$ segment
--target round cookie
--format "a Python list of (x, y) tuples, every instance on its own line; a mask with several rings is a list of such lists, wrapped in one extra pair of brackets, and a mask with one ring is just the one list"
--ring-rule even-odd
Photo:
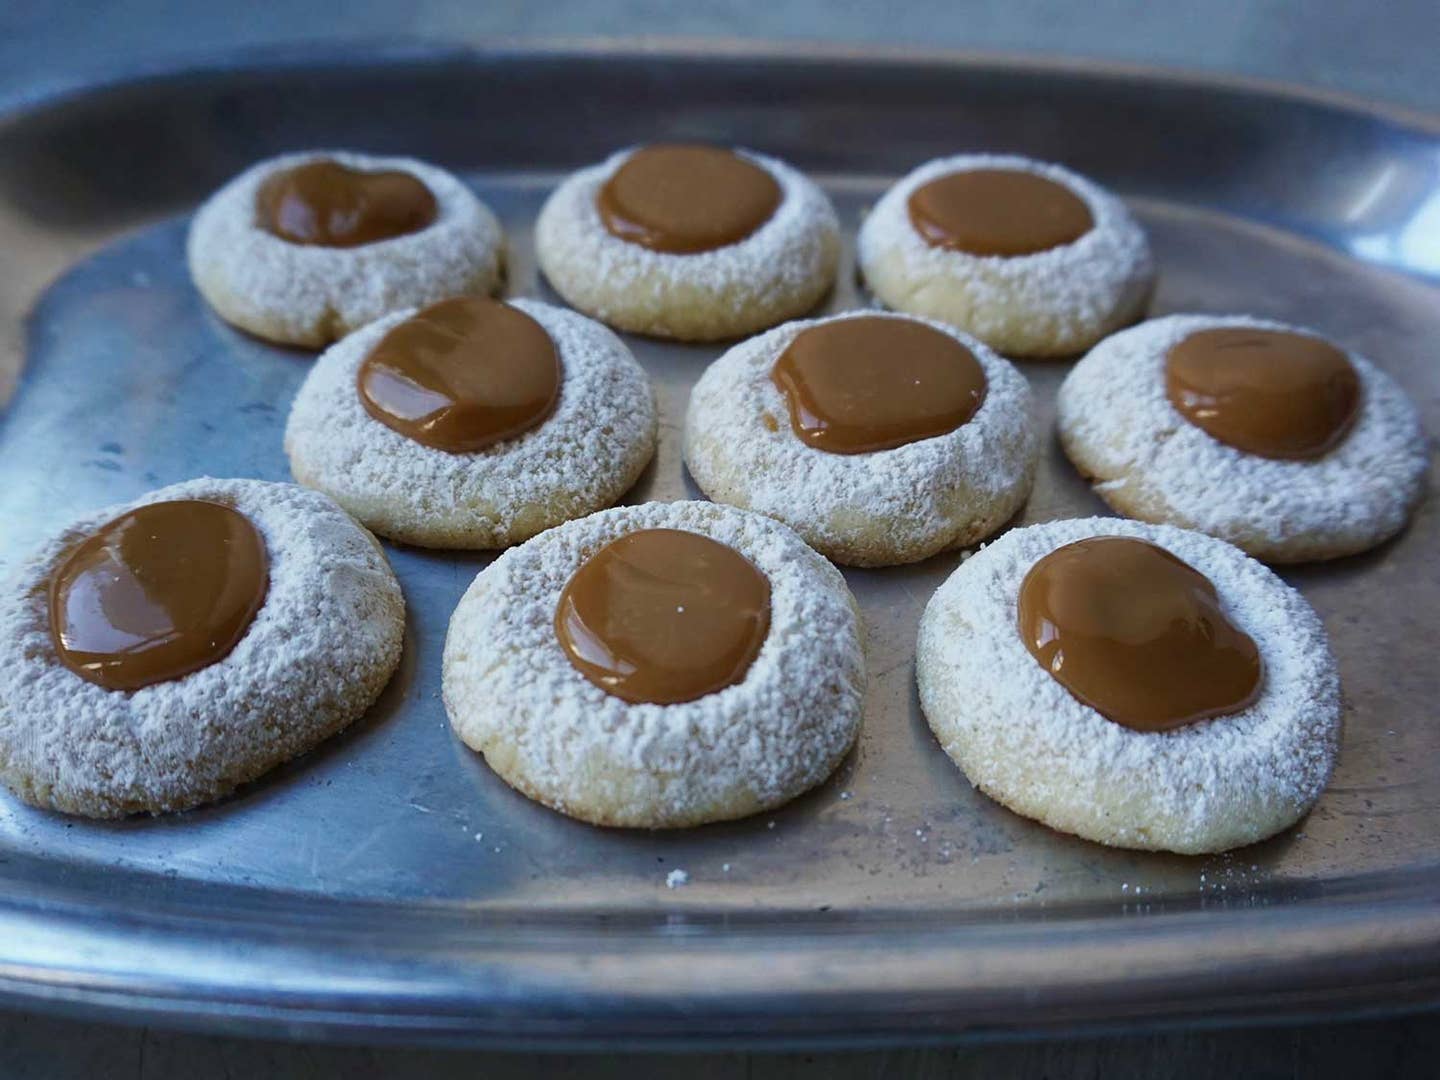
[(415, 314), (409, 311), (393, 314), (342, 340), (320, 356), (294, 400), (284, 436), (292, 472), (298, 482), (325, 492), (372, 530), (391, 539), (426, 547), (480, 549), (508, 547), (555, 525), (612, 504), (632, 487), (653, 455), (657, 436), (657, 409), (647, 377), (626, 346), (605, 327), (572, 312), (531, 300), (514, 300), (509, 305), (535, 319), (555, 343), (563, 375), (555, 410), (535, 428), (476, 452), (456, 453), (429, 447), (392, 429), (366, 413), (356, 388), (357, 372), (369, 353), (391, 329)]
[[(858, 262), (867, 286), (877, 299), (892, 309), (944, 321), (977, 337), (1003, 354), (1037, 358), (1073, 356), (1142, 314), (1154, 283), (1153, 259), (1144, 232), (1119, 198), (1069, 169), (1017, 156), (966, 154), (927, 161), (886, 191), (864, 220), (857, 238)], [(1086, 206), (1094, 225), (1074, 241), (1024, 255), (978, 254), (932, 245), (919, 233), (909, 213), (909, 200), (916, 189), (950, 174), (993, 170), (1016, 171), (1041, 177), (1067, 189)]]
[[(321, 347), (389, 313), (465, 293), (492, 294), (502, 282), (505, 243), (498, 219), (462, 182), (444, 170), (416, 160), (327, 151), (285, 155), (256, 164), (220, 189), (197, 212), (188, 235), (187, 256), (191, 274), (203, 297), (224, 320), (248, 332), (276, 343)], [(266, 180), (289, 169), (327, 160), (361, 172), (396, 171), (414, 176), (429, 190), (435, 201), (435, 220), (424, 228), (388, 239), (346, 247), (293, 243), (264, 229), (259, 222), (258, 197)]]
[[(972, 338), (941, 323), (862, 311), (817, 320), (792, 322), (733, 347), (708, 368), (692, 390), (685, 429), (685, 462), (697, 484), (710, 498), (775, 517), (796, 530), (812, 546), (836, 562), (858, 566), (892, 565), (920, 560), (938, 552), (974, 544), (1004, 525), (1024, 503), (1034, 479), (1038, 453), (1028, 384), (1012, 365)], [(970, 351), (983, 370), (988, 388), (981, 406), (967, 422), (944, 434), (873, 453), (836, 454), (807, 445), (793, 431), (784, 397), (770, 377), (777, 360), (802, 330), (850, 319), (876, 317), (918, 322), (952, 338)]]
[[(474, 580), (452, 617), (444, 651), (443, 694), (453, 728), (508, 784), (553, 809), (595, 825), (672, 828), (743, 817), (784, 803), (826, 779), (853, 743), (861, 721), (865, 683), (859, 614), (841, 575), (788, 528), (765, 517), (710, 503), (682, 502), (619, 507), (561, 526), (503, 554)], [(619, 537), (645, 529), (685, 529), (730, 546), (769, 578), (770, 630), (741, 681), (697, 699), (669, 705), (628, 702), (587, 680), (565, 655), (555, 629), (557, 602), (574, 573), (599, 549)]]
[[(1053, 828), (1112, 846), (1193, 854), (1222, 851), (1261, 840), (1294, 824), (1313, 806), (1333, 773), (1341, 724), (1338, 674), (1322, 624), (1305, 599), (1263, 566), (1230, 545), (1195, 532), (1107, 517), (1055, 522), (1011, 531), (962, 564), (938, 590), (922, 615), (917, 650), (917, 672), (922, 708), (941, 745), (973, 784), (1006, 806)], [(1095, 536), (1136, 537), (1164, 548), (1210, 579), (1226, 616), (1256, 643), (1264, 663), (1264, 681), (1257, 701), (1238, 712), (1159, 733), (1137, 731), (1111, 721), (1070, 694), (1028, 651), (1017, 628), (1017, 598), (1022, 581), (1037, 561), (1063, 545)]]
[[(343, 729), (369, 709), (399, 664), (404, 630), (404, 601), (398, 584), (376, 540), (326, 497), (290, 484), (204, 478), (159, 489), (129, 504), (91, 513), (56, 535), (18, 568), (0, 592), (0, 778), (18, 797), (36, 806), (97, 818), (181, 810), (217, 799)], [(189, 674), (129, 691), (103, 689), (62, 664), (49, 629), (48, 579), (79, 540), (126, 511), (149, 504), (188, 499), (218, 502), (244, 514), (262, 537), (269, 561), (266, 594), (243, 636), (226, 656)]]
[(1057, 393), (1059, 436), (1066, 454), (1110, 506), (1127, 516), (1196, 529), (1231, 542), (1257, 558), (1278, 564), (1332, 558), (1366, 550), (1400, 531), (1422, 493), (1429, 459), (1417, 412), (1399, 384), (1360, 355), (1346, 353), (1361, 385), (1358, 414), (1341, 442), (1319, 457), (1304, 461), (1267, 458), (1226, 445), (1180, 415), (1166, 394), (1166, 358), (1171, 348), (1195, 332), (1228, 326), (1316, 334), (1281, 323), (1239, 316), (1177, 315), (1149, 321), (1106, 339), (1073, 368)]
[(841, 248), (836, 215), (827, 197), (815, 184), (784, 162), (748, 151), (737, 151), (738, 156), (768, 172), (780, 188), (780, 203), (770, 218), (738, 243), (690, 254), (656, 251), (607, 232), (597, 205), (598, 192), (635, 151), (627, 150), (570, 176), (547, 198), (535, 226), (538, 262), (549, 283), (570, 304), (620, 330), (680, 340), (706, 341), (741, 337), (811, 310), (834, 283)]

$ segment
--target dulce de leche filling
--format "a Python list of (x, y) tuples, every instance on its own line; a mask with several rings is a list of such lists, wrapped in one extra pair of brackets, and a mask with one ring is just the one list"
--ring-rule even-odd
[(981, 256), (1016, 256), (1032, 254), (1071, 243), (1090, 231), (1094, 224), (1088, 205), (1067, 187), (1026, 170), (978, 169), (947, 174), (916, 188), (908, 199), (908, 212), (914, 228), (929, 245)]
[(50, 633), (60, 661), (78, 676), (109, 690), (132, 690), (181, 677), (225, 658), (246, 633), (268, 591), (268, 560), (264, 540), (248, 518), (228, 506), (199, 499), (149, 504), (123, 514), (78, 543), (53, 572), (48, 587)]
[(357, 372), (357, 392), (368, 415), (422, 445), (456, 453), (477, 451), (535, 427), (552, 413), (558, 398), (562, 375), (558, 353), (550, 336), (532, 317), (509, 305), (483, 297), (461, 297), (437, 303), (393, 327), (364, 359)]
[(772, 217), (781, 200), (781, 189), (770, 172), (731, 151), (703, 145), (655, 144), (633, 152), (599, 190), (596, 206), (605, 229), (620, 239), (663, 253), (692, 254), (728, 246), (745, 239)]
[(1062, 546), (1038, 561), (1022, 581), (1018, 604), (1019, 629), (1026, 648), (1046, 670), (1074, 696), (1117, 724), (1140, 731), (1157, 732), (1241, 710), (1258, 699), (1262, 683), (1263, 665), (1254, 641), (1225, 617), (1212, 581), (1161, 547), (1129, 537), (1094, 537)]
[(668, 704), (693, 700), (741, 681), (765, 642), (771, 620), (769, 579), (735, 549), (701, 535), (673, 528), (633, 532), (604, 546), (578, 569), (562, 592), (555, 616), (556, 635), (569, 660), (588, 681), (628, 702)]
[(405, 171), (368, 172), (353, 169), (334, 161), (318, 160), (276, 173), (264, 180), (256, 196), (259, 225), (273, 235), (295, 244), (344, 248), (360, 246), (420, 231), (434, 222), (439, 211), (434, 195), (422, 181)]
[(922, 323), (906, 319), (862, 316), (823, 323), (799, 332), (772, 368), (771, 380), (786, 398), (793, 432), (808, 445), (831, 453), (854, 454), (884, 450), (951, 432), (968, 421), (984, 401), (987, 385), (984, 370), (971, 352), (952, 337)]
[(1317, 338), (1283, 331), (1232, 327), (1203, 330), (1190, 334), (1171, 349), (1166, 360), (1166, 392), (1171, 403), (1184, 418), (1216, 439), (1245, 452), (1276, 459), (1308, 459), (1324, 455), (1344, 438), (1354, 421), (1360, 404), (1360, 382), (1355, 368), (1343, 351)]

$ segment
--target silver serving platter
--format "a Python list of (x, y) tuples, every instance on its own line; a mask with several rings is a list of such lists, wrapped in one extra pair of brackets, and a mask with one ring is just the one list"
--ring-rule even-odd
[[(1333, 785), (1308, 820), (1275, 840), (1219, 858), (1185, 858), (1107, 850), (1016, 817), (972, 790), (931, 739), (913, 692), (913, 639), (920, 609), (959, 556), (896, 569), (846, 572), (868, 620), (869, 702), (860, 743), (828, 784), (773, 815), (672, 834), (595, 830), (525, 801), (450, 734), (438, 694), (439, 650), (453, 604), (489, 556), (388, 549), (411, 606), (405, 662), (375, 710), (350, 731), (221, 804), (182, 815), (99, 824), (41, 813), (0, 794), (0, 1000), (114, 1017), (334, 1037), (515, 1043), (852, 1042), (1205, 1018), (1212, 1021), (1414, 1006), (1440, 1000), (1440, 666), (1435, 663), (1438, 512), (1433, 498), (1402, 537), (1367, 556), (1285, 572), (1323, 614), (1341, 664), (1347, 700), (1344, 752)], [(835, 198), (849, 238), (869, 201), (912, 164), (960, 148), (1014, 151), (1066, 162), (1124, 193), (1152, 233), (1162, 273), (1154, 312), (1239, 310), (1311, 324), (1371, 356), (1405, 385), (1440, 432), (1440, 122), (1348, 101), (1259, 85), (1092, 66), (872, 53), (582, 46), (471, 51), (409, 50), (241, 59), (109, 82), (14, 105), (0, 123), (0, 369), (25, 368), (0, 427), (0, 571), (71, 515), (199, 474), (288, 479), (280, 429), (311, 355), (267, 346), (219, 323), (191, 288), (181, 254), (189, 211), (251, 161), (285, 150), (329, 146), (418, 155), (463, 173), (503, 218), (514, 248), (510, 293), (555, 299), (536, 272), (530, 229), (541, 200), (564, 173), (628, 142), (671, 137), (740, 143), (785, 157), (819, 178)], [(631, 500), (699, 497), (681, 466), (678, 434), (689, 385), (720, 349), (630, 340), (659, 389), (662, 447)], [(1022, 523), (1104, 512), (1051, 440)], [(1025, 364), (1047, 425), (1064, 364)], [(849, 262), (826, 311), (866, 304)]]

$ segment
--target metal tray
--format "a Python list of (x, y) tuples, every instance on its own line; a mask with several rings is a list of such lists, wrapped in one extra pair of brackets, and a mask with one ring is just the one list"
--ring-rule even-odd
[[(1327, 620), (1349, 701), (1341, 767), (1316, 812), (1281, 838), (1219, 858), (1182, 858), (1111, 851), (1019, 819), (973, 791), (932, 741), (913, 692), (913, 637), (922, 604), (958, 561), (949, 555), (907, 568), (847, 573), (868, 619), (871, 688), (862, 739), (831, 782), (774, 815), (669, 835), (591, 829), (525, 801), (450, 735), (438, 695), (439, 650), (451, 608), (488, 557), (389, 549), (411, 607), (404, 666), (371, 715), (342, 736), (220, 805), (178, 816), (101, 825), (39, 813), (0, 795), (0, 998), (105, 1015), (320, 1036), (518, 1043), (862, 1041), (1206, 1018), (1213, 1021), (1411, 1006), (1440, 1000), (1440, 670), (1435, 663), (1437, 503), (1431, 499), (1403, 537), (1366, 556), (1287, 572)], [(0, 429), (0, 570), (71, 514), (202, 473), (288, 479), (279, 432), (310, 355), (266, 346), (217, 322), (189, 284), (181, 253), (189, 209), (248, 162), (284, 150), (324, 145), (416, 154), (463, 172), (503, 218), (515, 249), (510, 292), (554, 299), (535, 272), (530, 227), (541, 199), (563, 173), (628, 142), (669, 136), (741, 143), (783, 156), (817, 176), (835, 197), (848, 235), (881, 188), (919, 160), (963, 148), (1010, 150), (1064, 161), (1126, 194), (1152, 234), (1163, 274), (1153, 310), (1246, 311), (1309, 323), (1366, 352), (1402, 381), (1440, 431), (1440, 127), (1434, 120), (1272, 87), (1067, 64), (805, 51), (569, 47), (468, 52), (412, 50), (240, 60), (83, 88), (13, 108), (0, 122), (0, 343), (27, 367)], [(680, 461), (678, 429), (689, 385), (719, 350), (632, 339), (663, 403), (662, 450), (631, 499), (695, 497)], [(1024, 523), (1103, 512), (1051, 442)], [(1063, 364), (1026, 364), (1047, 424)], [(848, 262), (827, 311), (866, 303)]]

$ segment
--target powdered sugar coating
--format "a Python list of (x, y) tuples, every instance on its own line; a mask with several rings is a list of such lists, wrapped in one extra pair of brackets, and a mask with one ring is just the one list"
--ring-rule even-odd
[[(1123, 847), (1191, 853), (1214, 852), (1252, 843), (1287, 828), (1308, 812), (1328, 782), (1338, 750), (1341, 717), (1338, 674), (1322, 624), (1308, 602), (1265, 567), (1224, 542), (1181, 529), (1104, 517), (1055, 522), (1012, 531), (962, 564), (934, 595), (921, 618), (916, 670), (924, 714), (945, 750), (974, 784), (1016, 812), (1088, 839)], [(1256, 642), (1266, 668), (1260, 699), (1240, 712), (1161, 733), (1138, 732), (1112, 722), (1076, 699), (1031, 656), (1020, 637), (1016, 611), (1020, 583), (1035, 562), (1062, 545), (1097, 535), (1135, 536), (1165, 548), (1213, 581), (1225, 615)]]
[(378, 422), (365, 411), (355, 385), (360, 364), (389, 329), (415, 313), (409, 310), (384, 318), (335, 344), (319, 358), (295, 398), (286, 427), (285, 445), (296, 480), (326, 492), (373, 530), (389, 538), (423, 546), (453, 548), (496, 548), (518, 543), (547, 528), (612, 504), (633, 485), (654, 453), (658, 415), (648, 378), (627, 347), (606, 328), (575, 313), (529, 299), (508, 302), (543, 326), (559, 352), (563, 375), (557, 405), (545, 422), (520, 435), (473, 453), (453, 453), (423, 445)]
[[(272, 341), (319, 347), (394, 311), (422, 306), (454, 295), (494, 292), (500, 282), (504, 259), (503, 234), (497, 218), (461, 181), (442, 169), (410, 158), (382, 157), (336, 151), (319, 151), (280, 156), (254, 165), (214, 194), (195, 215), (187, 242), (187, 258), (198, 289), (226, 321)], [(431, 225), (416, 232), (348, 249), (291, 243), (264, 230), (257, 222), (256, 201), (260, 186), (273, 174), (317, 160), (330, 160), (361, 171), (407, 171), (425, 184), (437, 201), (437, 217)]]
[(1150, 321), (1106, 339), (1077, 365), (1062, 384), (1057, 399), (1060, 437), (1066, 453), (1110, 505), (1131, 516), (1196, 529), (1232, 542), (1256, 557), (1278, 563), (1337, 557), (1372, 547), (1400, 530), (1422, 494), (1429, 458), (1417, 410), (1396, 382), (1359, 354), (1346, 352), (1360, 377), (1361, 409), (1345, 440), (1321, 457), (1309, 460), (1272, 460), (1226, 445), (1182, 417), (1165, 395), (1165, 368), (1168, 351), (1191, 333), (1216, 327), (1246, 327), (1315, 334), (1287, 324), (1242, 316), (1176, 315)]
[[(894, 309), (947, 322), (978, 337), (1002, 353), (1031, 357), (1074, 356), (1142, 312), (1154, 282), (1154, 266), (1146, 235), (1120, 199), (1093, 182), (1061, 166), (1012, 155), (964, 154), (925, 162), (886, 191), (863, 222), (857, 238), (859, 264), (868, 287), (881, 302)], [(983, 256), (931, 246), (915, 229), (909, 217), (908, 200), (916, 188), (948, 174), (984, 169), (1016, 170), (1038, 175), (1066, 187), (1086, 203), (1094, 220), (1093, 228), (1072, 243), (1024, 256)]]
[[(339, 731), (366, 711), (400, 662), (405, 605), (397, 582), (377, 542), (327, 497), (291, 484), (203, 478), (159, 489), (131, 503), (89, 514), (55, 536), (18, 567), (0, 592), (0, 779), (26, 802), (46, 808), (100, 818), (184, 809), (218, 798)], [(183, 677), (128, 692), (106, 690), (75, 675), (57, 658), (48, 628), (47, 580), (71, 545), (134, 506), (180, 499), (206, 499), (230, 505), (245, 515), (263, 536), (269, 559), (268, 594), (243, 638), (225, 658)]]
[(840, 253), (838, 221), (828, 198), (814, 183), (783, 162), (749, 151), (735, 151), (771, 174), (781, 188), (781, 201), (773, 216), (749, 236), (730, 246), (693, 254), (662, 253), (619, 239), (606, 230), (596, 205), (598, 191), (634, 150), (627, 149), (566, 179), (546, 201), (536, 222), (536, 245), (540, 266), (552, 286), (573, 306), (621, 330), (685, 340), (716, 340), (749, 334), (810, 310), (833, 284)]
[(815, 548), (840, 563), (867, 566), (913, 562), (943, 550), (977, 542), (1003, 525), (1021, 507), (1033, 483), (1038, 455), (1028, 384), (1013, 366), (977, 340), (943, 323), (915, 319), (957, 340), (973, 354), (987, 377), (986, 399), (970, 420), (951, 432), (884, 451), (851, 455), (830, 453), (807, 445), (793, 432), (784, 396), (770, 378), (775, 362), (799, 333), (816, 325), (857, 317), (914, 318), (859, 310), (820, 320), (792, 322), (735, 346), (708, 367), (691, 393), (685, 433), (685, 461), (696, 482), (711, 498), (772, 516), (791, 526)]
[[(454, 730), (509, 784), (556, 810), (595, 824), (668, 829), (739, 817), (779, 805), (826, 779), (853, 742), (861, 720), (865, 680), (858, 611), (841, 575), (788, 528), (767, 518), (707, 502), (678, 502), (619, 507), (561, 526), (503, 554), (472, 583), (453, 615), (444, 652), (443, 695)], [(588, 682), (566, 658), (553, 627), (560, 592), (581, 564), (604, 545), (627, 533), (646, 528), (682, 528), (727, 544), (753, 562), (771, 581), (771, 620), (767, 639), (741, 682), (694, 701), (670, 705), (630, 704)]]

